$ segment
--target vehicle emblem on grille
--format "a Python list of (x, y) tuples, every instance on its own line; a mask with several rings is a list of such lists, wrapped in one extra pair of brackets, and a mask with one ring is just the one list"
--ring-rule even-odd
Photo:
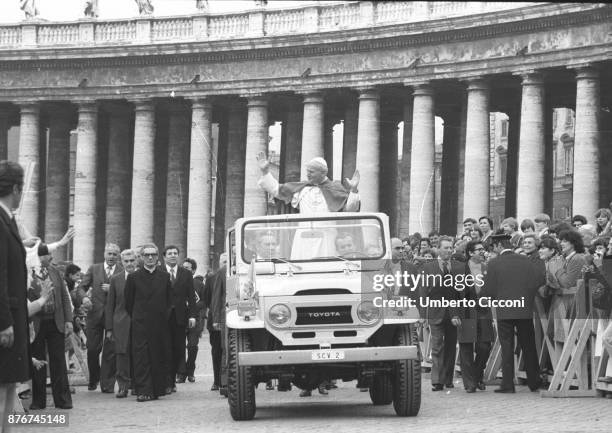
[(308, 312), (308, 317), (312, 318), (329, 317), (341, 317), (341, 313), (336, 311), (333, 311), (329, 312)]

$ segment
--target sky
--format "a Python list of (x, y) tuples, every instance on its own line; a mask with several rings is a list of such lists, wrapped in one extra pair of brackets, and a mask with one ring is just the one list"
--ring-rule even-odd
[[(85, 0), (35, 0), (39, 10), (39, 18), (51, 21), (75, 21), (83, 17)], [(125, 18), (138, 16), (138, 8), (135, 0), (98, 0), (99, 10), (99, 19)], [(196, 0), (151, 0), (154, 7), (154, 16), (188, 15), (196, 11)], [(257, 9), (254, 1), (230, 0), (209, 0), (209, 13), (215, 13), (234, 12)], [(15, 23), (24, 19), (24, 15), (19, 6), (21, 0), (0, 0), (0, 23)], [(293, 1), (269, 0), (267, 9), (298, 7), (316, 3), (316, 1)]]

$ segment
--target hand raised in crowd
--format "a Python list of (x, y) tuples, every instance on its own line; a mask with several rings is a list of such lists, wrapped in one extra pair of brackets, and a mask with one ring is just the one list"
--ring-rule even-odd
[(269, 158), (266, 155), (264, 151), (258, 153), (256, 157), (258, 164), (259, 167), (261, 171), (264, 175), (268, 173), (269, 171), (269, 167), (271, 162)]
[(114, 339), (112, 330), (107, 330), (105, 336), (106, 339), (110, 341), (113, 341)]
[(344, 179), (344, 183), (345, 187), (351, 191), (351, 192), (356, 193), (358, 192), (358, 187), (360, 180), (360, 174), (358, 170), (355, 170), (355, 171), (352, 178), (350, 179), (346, 178)]
[(50, 295), (53, 289), (53, 285), (51, 281), (51, 280), (46, 279), (48, 280), (39, 280), (40, 284), (41, 291), (40, 292), (40, 298), (38, 299), (42, 299), (42, 303), (44, 304), (46, 302)]
[(84, 309), (89, 310), (92, 308), (92, 303), (90, 299), (91, 298), (86, 297), (84, 299), (83, 297), (82, 305)]
[(108, 293), (110, 286), (110, 284), (108, 283), (104, 283), (101, 285), (101, 289), (105, 292)]
[(456, 327), (460, 326), (461, 324), (461, 320), (458, 316), (454, 316), (451, 320), (451, 323)]
[(64, 235), (59, 242), (60, 245), (64, 246), (68, 244), (74, 237), (76, 233), (75, 229), (71, 226)]
[(196, 324), (196, 319), (194, 318), (189, 318), (188, 324), (188, 328), (190, 329), (195, 328)]

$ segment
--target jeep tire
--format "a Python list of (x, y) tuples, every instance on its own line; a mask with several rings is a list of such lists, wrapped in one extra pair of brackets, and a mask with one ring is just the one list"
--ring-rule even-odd
[(251, 340), (249, 335), (245, 330), (229, 329), (228, 366), (228, 401), (232, 418), (237, 421), (249, 420), (253, 419), (256, 411), (255, 390), (251, 367), (238, 366), (238, 354), (241, 352), (247, 352), (251, 351)]
[[(393, 404), (396, 414), (403, 417), (408, 416), (416, 416), (419, 412), (421, 400), (421, 370), (420, 359), (404, 360), (396, 361), (393, 374)], [(419, 343), (415, 329), (410, 325), (401, 325), (396, 331), (394, 337), (393, 344), (397, 346), (407, 346), (414, 345), (418, 347)]]
[(369, 392), (371, 400), (374, 405), (386, 405), (390, 404), (393, 400), (393, 386), (390, 375), (382, 373), (376, 373), (372, 379), (372, 383), (369, 389)]

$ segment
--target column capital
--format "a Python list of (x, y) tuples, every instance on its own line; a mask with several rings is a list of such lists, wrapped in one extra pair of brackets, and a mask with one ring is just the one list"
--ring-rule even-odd
[(528, 85), (544, 85), (544, 75), (542, 72), (535, 70), (525, 70), (518, 72), (514, 73), (513, 75), (521, 77), (522, 81), (521, 83), (523, 86)]
[(263, 107), (267, 107), (268, 105), (268, 101), (267, 97), (263, 94), (250, 94), (252, 95), (248, 95), (242, 96), (247, 99), (247, 105), (249, 108), (252, 107), (256, 107), (258, 106)]
[(303, 102), (304, 104), (309, 103), (314, 104), (318, 103), (319, 104), (323, 104), (324, 102), (324, 96), (323, 92), (317, 91), (307, 91), (303, 92), (295, 92), (298, 94), (302, 96), (303, 98)]
[(97, 113), (99, 108), (99, 104), (97, 101), (93, 100), (78, 100), (72, 102), (77, 105), (77, 107), (79, 114), (82, 113), (92, 112)]
[(430, 83), (431, 82), (422, 82), (418, 83), (414, 83), (411, 85), (413, 90), (413, 96), (433, 96), (434, 94), (433, 88)]
[(20, 101), (15, 103), (18, 105), (22, 114), (39, 114), (40, 110), (40, 103), (37, 101)]
[(154, 111), (156, 107), (156, 103), (153, 99), (145, 98), (141, 99), (139, 98), (137, 99), (131, 99), (130, 102), (134, 104), (134, 108), (136, 112), (145, 111)]
[(490, 83), (488, 79), (480, 77), (474, 77), (472, 78), (468, 78), (462, 81), (467, 85), (467, 91), (481, 90), (490, 91)]
[(192, 110), (199, 109), (211, 110), (212, 108), (212, 102), (211, 98), (207, 97), (197, 97), (195, 98), (190, 98), (190, 99), (192, 103)]
[(594, 79), (599, 78), (600, 74), (599, 67), (595, 65), (588, 63), (578, 65), (568, 66), (568, 69), (571, 69), (575, 71), (577, 80), (584, 79)]
[(380, 98), (380, 94), (378, 90), (378, 89), (371, 87), (359, 87), (354, 89), (359, 92), (358, 99), (361, 100), (368, 100), (366, 99), (379, 100)]

